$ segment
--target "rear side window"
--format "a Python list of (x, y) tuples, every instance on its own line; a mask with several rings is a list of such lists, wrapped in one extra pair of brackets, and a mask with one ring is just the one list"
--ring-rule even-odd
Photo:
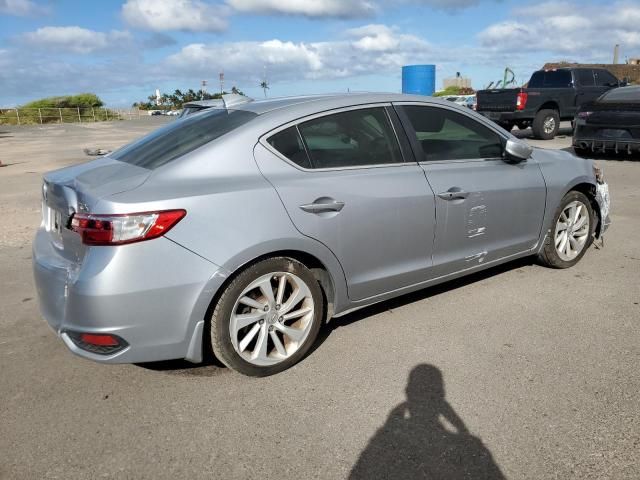
[(570, 87), (572, 83), (572, 79), (571, 72), (567, 70), (551, 70), (547, 71), (542, 71), (534, 72), (529, 82), (528, 87), (531, 88), (561, 88)]
[(618, 79), (614, 75), (609, 72), (605, 70), (595, 70), (595, 76), (596, 86), (618, 86)]
[(379, 107), (353, 110), (328, 115), (302, 123), (298, 127), (310, 157), (312, 168), (334, 168), (377, 165), (403, 162), (403, 158), (392, 126), (385, 110)]
[(427, 161), (492, 158), (498, 158), (502, 156), (503, 148), (501, 137), (493, 131), (470, 117), (444, 108), (423, 106), (403, 106), (402, 109), (416, 132), (417, 139), (421, 146)]
[(593, 71), (584, 69), (580, 70), (574, 71), (579, 85), (585, 87), (593, 87), (595, 84)]
[(302, 140), (297, 129), (294, 125), (272, 136), (267, 140), (270, 145), (280, 153), (294, 163), (304, 168), (311, 168), (311, 164)]
[(118, 150), (110, 155), (114, 159), (149, 169), (154, 169), (166, 164), (220, 137), (245, 124), (257, 116), (256, 113), (238, 110), (229, 110), (212, 109), (200, 115), (188, 116), (154, 132)]

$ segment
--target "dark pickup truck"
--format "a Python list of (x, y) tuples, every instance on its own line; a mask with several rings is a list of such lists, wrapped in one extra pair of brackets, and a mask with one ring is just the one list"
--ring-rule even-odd
[(605, 69), (589, 68), (561, 68), (549, 70), (541, 70), (533, 73), (526, 88), (498, 89), (481, 90), (477, 92), (477, 111), (510, 131), (516, 124), (521, 130), (531, 126), (535, 137), (542, 139), (552, 139), (557, 134), (561, 120), (573, 120), (579, 106), (584, 103), (593, 101), (609, 89), (624, 85), (615, 76)]

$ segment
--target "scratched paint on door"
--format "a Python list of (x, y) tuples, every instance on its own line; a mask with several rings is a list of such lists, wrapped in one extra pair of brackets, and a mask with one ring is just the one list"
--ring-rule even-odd
[(472, 238), (484, 235), (486, 231), (487, 208), (484, 202), (484, 196), (481, 191), (469, 196), (468, 202), (470, 207), (467, 213), (467, 234), (468, 238)]

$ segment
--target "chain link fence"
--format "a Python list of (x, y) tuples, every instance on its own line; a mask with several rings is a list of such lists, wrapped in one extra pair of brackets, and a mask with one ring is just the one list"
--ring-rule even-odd
[(0, 109), (0, 125), (21, 125), (63, 123), (84, 123), (117, 120), (130, 120), (145, 117), (150, 113), (137, 109), (120, 109), (104, 108), (69, 107), (65, 108), (8, 108)]

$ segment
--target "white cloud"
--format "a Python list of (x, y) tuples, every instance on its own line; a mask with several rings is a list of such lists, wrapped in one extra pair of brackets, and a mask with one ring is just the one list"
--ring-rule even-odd
[(374, 12), (374, 5), (370, 2), (366, 0), (227, 0), (226, 3), (237, 11), (264, 14), (280, 14), (301, 15), (311, 17), (333, 17), (350, 18), (371, 16)]
[(495, 52), (510, 52), (517, 57), (524, 52), (528, 55), (534, 52), (547, 56), (548, 61), (560, 60), (606, 62), (611, 60), (614, 43), (620, 43), (629, 53), (640, 47), (640, 35), (637, 30), (640, 23), (640, 4), (623, 3), (618, 2), (605, 9), (600, 6), (567, 2), (546, 2), (534, 6), (522, 7), (514, 10), (512, 19), (491, 25), (478, 34), (481, 45)]
[(427, 6), (436, 9), (447, 10), (452, 11), (464, 9), (479, 4), (481, 0), (403, 0), (407, 3), (410, 3)]
[(37, 4), (31, 0), (0, 0), (0, 14), (6, 15), (25, 16), (47, 13), (48, 9)]
[(114, 50), (123, 46), (131, 42), (132, 38), (130, 33), (123, 31), (99, 32), (75, 26), (59, 27), (48, 26), (40, 28), (33, 32), (29, 32), (22, 35), (21, 38), (27, 44), (49, 50), (65, 51), (74, 53), (85, 54), (103, 50)]
[(122, 16), (129, 25), (147, 30), (158, 31), (198, 31), (217, 32), (225, 30), (227, 26), (226, 17), (228, 13), (228, 8), (224, 6), (216, 6), (210, 3), (198, 0), (128, 0), (122, 7)]
[(171, 70), (181, 71), (186, 75), (206, 75), (213, 71), (224, 71), (234, 78), (254, 82), (260, 78), (266, 65), (270, 80), (332, 79), (367, 74), (386, 72), (398, 73), (400, 66), (411, 61), (426, 61), (440, 55), (435, 53), (428, 42), (416, 36), (398, 33), (396, 29), (383, 25), (369, 25), (346, 31), (342, 39), (322, 42), (292, 42), (275, 39), (263, 42), (244, 42), (204, 44), (200, 43), (188, 45), (166, 60)]

